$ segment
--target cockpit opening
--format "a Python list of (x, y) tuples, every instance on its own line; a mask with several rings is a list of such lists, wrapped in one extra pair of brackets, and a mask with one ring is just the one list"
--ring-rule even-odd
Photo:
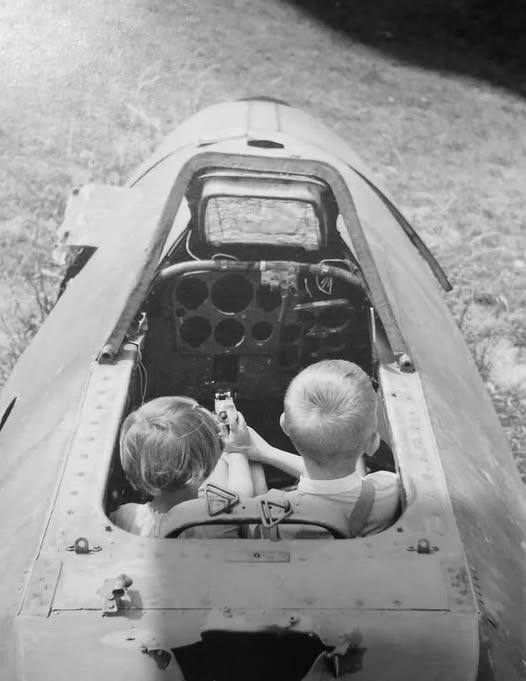
[[(323, 359), (335, 358), (348, 360), (358, 365), (376, 382), (377, 350), (372, 342), (371, 324), (375, 325), (374, 336), (383, 337), (381, 326), (376, 319), (363, 287), (338, 279), (307, 272), (303, 274), (294, 273), (292, 267), (261, 270), (251, 266), (239, 271), (225, 271), (222, 267), (207, 269), (206, 264), (196, 263), (194, 269), (160, 281), (152, 293), (144, 313), (148, 326), (141, 341), (141, 354), (137, 372), (135, 393), (130, 391), (130, 411), (142, 403), (163, 395), (188, 395), (209, 409), (213, 409), (213, 396), (220, 389), (228, 390), (234, 395), (237, 409), (243, 413), (248, 424), (275, 447), (293, 453), (294, 447), (279, 425), (285, 391), (292, 378), (302, 369)], [(106, 501), (108, 512), (125, 503), (146, 503), (150, 498), (132, 488), (124, 475), (116, 446)], [(396, 470), (383, 403), (379, 398), (377, 417), (381, 443), (374, 456), (368, 459), (368, 472)], [(272, 466), (265, 466), (265, 475), (268, 488), (285, 490), (294, 488), (298, 480)]]
[[(136, 332), (140, 350), (134, 384), (129, 393), (129, 411), (158, 396), (187, 395), (211, 410), (216, 391), (229, 390), (248, 424), (275, 447), (293, 453), (294, 447), (279, 425), (285, 391), (292, 378), (304, 368), (325, 359), (345, 359), (359, 366), (370, 378), (378, 391), (377, 370), (380, 361), (390, 361), (390, 350), (382, 324), (374, 310), (357, 259), (336, 228), (338, 210), (329, 187), (315, 179), (214, 170), (198, 176), (188, 191), (189, 223), (175, 243), (165, 250), (159, 273), (142, 308)], [(121, 469), (117, 442), (105, 499), (107, 513), (128, 502), (143, 503), (149, 498), (132, 488)], [(368, 461), (369, 472), (397, 470), (382, 399), (378, 399), (378, 423), (381, 445)], [(282, 490), (293, 488), (298, 479), (268, 465), (265, 469), (267, 487)]]

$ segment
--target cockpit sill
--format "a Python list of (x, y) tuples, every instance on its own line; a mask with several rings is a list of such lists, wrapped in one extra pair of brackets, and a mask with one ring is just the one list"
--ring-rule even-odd
[[(124, 532), (109, 521), (103, 506), (114, 448), (127, 399), (129, 382), (140, 351), (135, 344), (126, 344), (114, 365), (94, 364), (76, 434), (20, 614), (35, 614), (34, 593), (40, 590), (42, 560), (62, 565), (46, 587), (49, 600), (36, 608), (45, 617), (53, 610), (101, 609), (99, 591), (105, 580), (126, 573), (141, 597), (140, 609), (232, 606), (248, 608), (271, 604), (275, 607), (446, 610), (474, 612), (475, 603), (418, 375), (403, 373), (394, 365), (380, 366), (379, 378), (404, 492), (404, 512), (393, 527), (377, 535), (348, 540), (300, 540), (275, 542), (264, 539), (146, 539)], [(70, 550), (79, 538), (87, 539), (88, 551), (80, 554)], [(334, 593), (334, 583), (346, 584), (345, 593)], [(257, 589), (252, 589), (247, 573), (257, 578)], [(306, 578), (314, 574), (324, 574), (324, 581)], [(358, 560), (363, 569), (352, 570)]]
[[(379, 379), (405, 494), (404, 510), (396, 525), (378, 535), (348, 540), (156, 539), (131, 535), (112, 524), (103, 509), (111, 461), (133, 371), (139, 356), (138, 345), (126, 344), (113, 365), (94, 363), (75, 437), (39, 555), (33, 567), (17, 620), (17, 636), (24, 678), (32, 678), (32, 671), (45, 665), (57, 681), (64, 677), (57, 645), (67, 637), (69, 650), (78, 650), (79, 681), (85, 668), (100, 679), (192, 679), (192, 672), (182, 676), (179, 654), (190, 646), (194, 661), (232, 644), (239, 655), (241, 638), (252, 632), (267, 642), (269, 631), (278, 639), (304, 633), (310, 647), (324, 645), (312, 663), (314, 670), (342, 665), (341, 669), (365, 670), (364, 679), (381, 677), (381, 668), (413, 673), (415, 664), (429, 673), (446, 659), (454, 660), (439, 678), (461, 680), (471, 677), (478, 661), (478, 610), (447, 493), (421, 388), (418, 373), (404, 373), (394, 364), (380, 366)], [(47, 638), (50, 646), (33, 645)], [(302, 670), (297, 680), (311, 678)], [(286, 640), (289, 652), (294, 641)]]

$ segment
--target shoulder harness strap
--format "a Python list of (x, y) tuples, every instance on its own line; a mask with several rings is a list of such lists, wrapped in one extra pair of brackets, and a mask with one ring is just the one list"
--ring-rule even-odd
[(327, 529), (337, 538), (347, 538), (361, 536), (367, 522), (375, 500), (375, 488), (372, 482), (364, 478), (357, 502), (350, 513), (344, 504), (335, 504), (329, 499), (296, 493), (273, 490), (259, 497), (244, 500), (242, 504), (233, 505), (228, 511), (210, 515), (205, 499), (195, 499), (181, 503), (162, 516), (160, 536), (177, 536), (186, 529), (198, 525), (208, 525), (233, 524), (234, 518), (240, 518), (244, 523), (261, 525), (264, 536), (273, 539), (279, 538), (278, 525), (301, 524), (318, 526)]
[(375, 501), (376, 491), (374, 484), (366, 478), (362, 478), (361, 488), (359, 497), (349, 517), (349, 526), (352, 537), (356, 537), (361, 535), (368, 521)]

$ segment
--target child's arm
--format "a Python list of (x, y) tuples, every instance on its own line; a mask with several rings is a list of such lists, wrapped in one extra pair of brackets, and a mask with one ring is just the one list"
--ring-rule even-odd
[(227, 456), (223, 454), (219, 459), (214, 469), (210, 475), (202, 485), (200, 489), (204, 488), (205, 485), (209, 483), (215, 485), (224, 489), (228, 487), (228, 462), (226, 457)]
[(250, 444), (250, 436), (246, 424), (242, 415), (238, 411), (236, 422), (230, 425), (230, 432), (225, 441), (225, 453), (228, 463), (228, 481), (226, 487), (231, 491), (237, 494), (242, 498), (250, 497), (254, 496), (255, 488), (247, 455)]
[(252, 461), (249, 460), (250, 471), (254, 488), (254, 496), (256, 496), (264, 494), (268, 491), (268, 487), (263, 467), (261, 463)]
[[(250, 497), (256, 494), (264, 494), (267, 490), (263, 471), (260, 464), (253, 463), (249, 463), (246, 454), (234, 452), (228, 453), (224, 452), (222, 455), (212, 473), (200, 487), (198, 492), (198, 496), (204, 496), (204, 491), (207, 484), (211, 484), (221, 488), (235, 493), (242, 497)], [(261, 477), (258, 471), (252, 469), (258, 466), (261, 468), (261, 473), (263, 477), (264, 488), (262, 485)]]
[(271, 465), (297, 478), (306, 473), (304, 462), (301, 456), (275, 448), (268, 443), (253, 429), (249, 427), (248, 429), (250, 436), (250, 447), (248, 451), (248, 456), (251, 461), (259, 462), (263, 464)]
[(248, 459), (245, 453), (239, 452), (230, 452), (227, 454), (228, 460), (228, 482), (226, 486), (228, 490), (235, 493), (241, 498), (245, 498), (254, 496), (254, 486), (250, 470)]

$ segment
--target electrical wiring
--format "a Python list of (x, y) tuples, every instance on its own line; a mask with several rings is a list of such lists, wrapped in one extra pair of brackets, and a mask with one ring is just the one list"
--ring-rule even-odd
[(137, 346), (138, 356), (138, 364), (139, 384), (139, 388), (141, 400), (141, 406), (144, 404), (147, 391), (148, 379), (148, 375), (147, 370), (142, 360), (142, 352), (141, 347), (139, 342), (133, 341), (127, 341), (132, 345)]
[[(333, 281), (332, 277), (328, 276), (324, 277), (320, 280), (319, 276), (316, 276), (316, 285), (319, 291), (327, 295), (332, 295)], [(327, 259), (323, 259), (317, 264), (322, 265), (325, 263), (341, 263), (347, 266), (347, 268), (351, 271), (350, 263), (348, 260), (335, 258), (333, 259), (329, 258)]]
[(316, 283), (318, 290), (326, 295), (331, 295), (332, 291), (332, 277), (324, 277), (321, 281), (318, 275), (316, 278)]
[(140, 390), (141, 398), (141, 406), (144, 404), (147, 391), (148, 381), (148, 376), (146, 368), (141, 359), (139, 361)]
[(239, 259), (233, 255), (221, 253), (215, 253), (212, 257), (211, 259), (214, 260), (218, 258), (223, 258), (230, 259), (234, 261), (239, 261)]
[(190, 257), (195, 260), (199, 260), (201, 259), (191, 252), (189, 245), (191, 235), (191, 231), (189, 231), (186, 239), (185, 246), (187, 252)]

